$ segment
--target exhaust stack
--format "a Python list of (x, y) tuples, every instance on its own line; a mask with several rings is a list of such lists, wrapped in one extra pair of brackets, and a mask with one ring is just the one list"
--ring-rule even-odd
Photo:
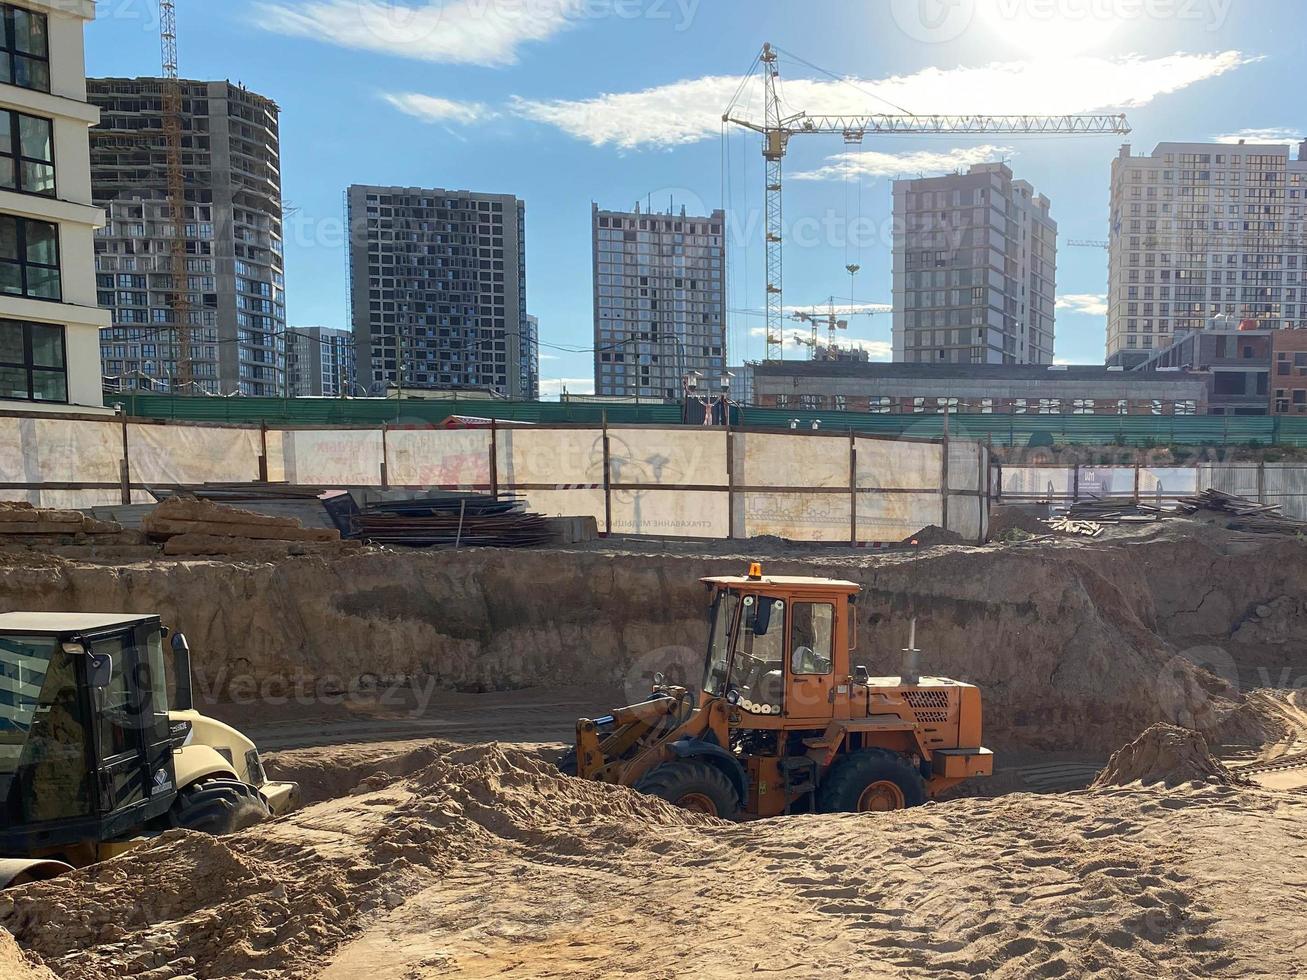
[(905, 685), (916, 685), (920, 683), (920, 651), (916, 647), (916, 633), (917, 621), (915, 617), (911, 620), (910, 626), (909, 647), (903, 650), (904, 656), (903, 675), (900, 681)]

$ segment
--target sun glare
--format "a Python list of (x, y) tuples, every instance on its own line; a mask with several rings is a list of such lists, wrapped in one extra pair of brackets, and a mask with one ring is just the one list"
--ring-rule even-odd
[(1113, 10), (1113, 5), (1082, 0), (1062, 0), (1058, 2), (1036, 2), (1032, 0), (977, 0), (977, 21), (1002, 41), (1025, 54), (1033, 56), (1062, 56), (1083, 54), (1097, 49), (1130, 26), (1130, 19)]

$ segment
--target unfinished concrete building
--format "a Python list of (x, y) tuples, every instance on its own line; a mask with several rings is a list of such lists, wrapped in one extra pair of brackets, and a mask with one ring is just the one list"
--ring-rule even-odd
[[(187, 281), (193, 389), (178, 393), (268, 396), (283, 394), (285, 308), (278, 106), (269, 99), (230, 82), (182, 80), (182, 150), (185, 170)], [(89, 100), (101, 109), (101, 122), (92, 132), (91, 160), (94, 201), (107, 210), (108, 223), (95, 239), (99, 305), (112, 311), (112, 327), (101, 335), (106, 383), (115, 390), (173, 390), (179, 353), (169, 239), (167, 161), (161, 78), (89, 78)]]
[(526, 308), (525, 204), (514, 196), (455, 190), (354, 185), (346, 193), (349, 232), (351, 316), (359, 363), (359, 383), (376, 394), (392, 387), (413, 390), (489, 390), (511, 398), (525, 397), (535, 383), (531, 365), (523, 365)]

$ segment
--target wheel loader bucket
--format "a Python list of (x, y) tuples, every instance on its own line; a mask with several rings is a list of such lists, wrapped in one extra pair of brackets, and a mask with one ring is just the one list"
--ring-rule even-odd
[(0, 859), (0, 889), (27, 884), (32, 882), (49, 880), (73, 870), (72, 866), (58, 861), (48, 860)]

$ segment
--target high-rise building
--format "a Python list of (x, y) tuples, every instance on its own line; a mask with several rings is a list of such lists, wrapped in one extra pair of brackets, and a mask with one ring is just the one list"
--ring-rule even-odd
[(893, 311), (893, 361), (925, 363), (1051, 364), (1054, 357), (1057, 223), (1050, 217), (1050, 201), (1001, 163), (974, 164), (967, 173), (894, 182)]
[(113, 327), (101, 337), (105, 374), (111, 384), (125, 389), (176, 390), (180, 393), (267, 396), (283, 395), (285, 310), (278, 107), (273, 101), (225, 81), (182, 81), (182, 148), (185, 171), (185, 227), (189, 332), (194, 386), (188, 393), (176, 387), (179, 353), (170, 240), (173, 225), (168, 203), (167, 156), (161, 78), (102, 78), (89, 80), (90, 100), (101, 108), (101, 123), (92, 132), (92, 183), (96, 203), (108, 209), (108, 223), (95, 242), (99, 304), (112, 312)]
[(98, 119), (98, 110), (87, 104), (83, 34), (85, 22), (94, 16), (93, 4), (50, 0), (24, 0), (22, 4), (0, 3), (0, 165), (0, 406), (8, 409), (82, 412), (103, 410), (99, 333), (109, 317), (97, 307), (92, 248), (94, 229), (103, 224), (103, 211), (93, 206), (88, 160), (88, 128)]
[(523, 397), (522, 340), (526, 304), (525, 205), (514, 196), (466, 191), (355, 185), (347, 191), (347, 219), (350, 231), (350, 278), (352, 323), (359, 360), (359, 383), (377, 393), (394, 384), (407, 389), (485, 389), (513, 398)]
[(1107, 351), (1108, 364), (1130, 368), (1147, 361), (1155, 350), (1170, 346), (1175, 335), (1204, 329), (1214, 317), (1256, 321), (1262, 330), (1307, 326), (1307, 242), (1302, 214), (1307, 186), (1307, 142), (1299, 146), (1295, 160), (1288, 145), (1275, 144), (1160, 143), (1149, 156), (1135, 156), (1127, 143), (1112, 164)]
[(339, 397), (355, 394), (356, 370), (355, 342), (351, 331), (337, 328), (314, 326), (288, 330), (289, 350), (287, 361), (287, 381), (291, 397)]
[(684, 380), (694, 371), (707, 378), (720, 378), (726, 364), (727, 349), (725, 212), (718, 210), (707, 216), (689, 216), (685, 208), (665, 213), (608, 211), (592, 206), (594, 281), (595, 392), (599, 395), (677, 399), (682, 396)]
[(540, 397), (539, 317), (530, 315), (524, 315), (521, 322), (519, 364), (520, 378), (520, 395), (521, 399), (537, 401)]

